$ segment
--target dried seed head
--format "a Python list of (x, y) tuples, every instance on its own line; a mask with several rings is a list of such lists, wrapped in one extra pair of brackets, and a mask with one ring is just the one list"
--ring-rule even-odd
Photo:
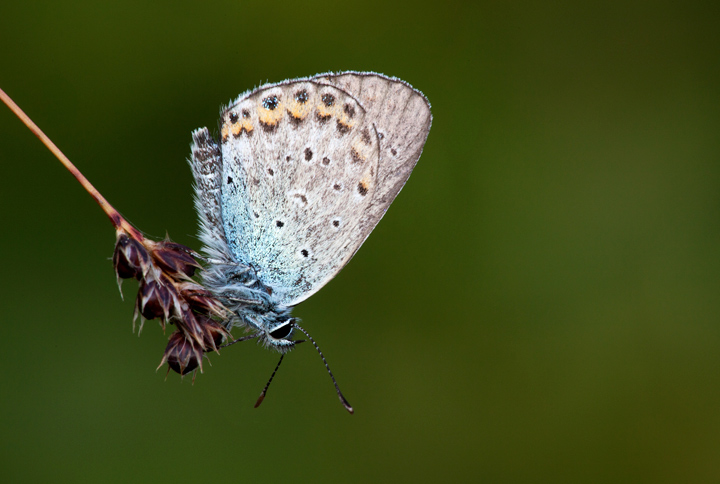
[(176, 331), (171, 335), (162, 360), (160, 366), (166, 362), (171, 369), (179, 374), (184, 375), (200, 367), (202, 372), (202, 367), (201, 363), (203, 356), (203, 351), (197, 348), (192, 340), (188, 338), (180, 331)]
[[(221, 325), (215, 321), (203, 315), (193, 315), (193, 319), (201, 333), (202, 345), (198, 344), (196, 337), (187, 334), (181, 327), (171, 335), (162, 360), (160, 366), (167, 362), (170, 369), (182, 375), (189, 373), (199, 367), (202, 372), (202, 362), (204, 353), (210, 351), (216, 351), (229, 335), (228, 331)], [(188, 320), (183, 320), (184, 324)]]
[(141, 279), (151, 261), (148, 253), (144, 246), (138, 241), (131, 238), (125, 233), (120, 233), (117, 239), (115, 249), (113, 256), (113, 263), (117, 276), (124, 279), (131, 278)]
[(193, 283), (180, 284), (180, 294), (183, 299), (188, 302), (190, 308), (199, 313), (212, 316), (227, 317), (227, 310), (223, 307), (212, 293), (204, 289), (203, 287)]
[(173, 285), (165, 283), (164, 278), (160, 277), (158, 281), (145, 279), (141, 280), (136, 302), (137, 311), (146, 319), (162, 318), (165, 322), (172, 313), (174, 300), (173, 296), (175, 291)]
[(230, 337), (229, 332), (220, 324), (214, 320), (206, 316), (198, 315), (197, 318), (201, 325), (203, 330), (203, 337), (204, 349), (206, 352), (211, 351), (217, 351), (218, 349), (226, 339)]
[(214, 318), (227, 318), (230, 313), (211, 292), (191, 279), (197, 269), (202, 267), (195, 258), (195, 253), (185, 246), (168, 241), (156, 242), (122, 231), (118, 236), (113, 260), (118, 279), (134, 277), (140, 281), (135, 308), (135, 317), (142, 315), (142, 321), (158, 318), (164, 330), (167, 323), (174, 324), (177, 329), (170, 337), (161, 365), (167, 362), (170, 368), (183, 375), (202, 367), (202, 360), (205, 352), (216, 351), (230, 335), (229, 331)]
[(201, 267), (192, 255), (192, 250), (182, 245), (168, 241), (155, 243), (152, 253), (155, 260), (164, 272), (169, 275), (174, 274), (183, 275), (188, 277), (192, 277), (197, 269)]

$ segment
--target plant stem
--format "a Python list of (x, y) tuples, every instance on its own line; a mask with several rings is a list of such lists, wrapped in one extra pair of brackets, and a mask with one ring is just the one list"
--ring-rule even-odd
[(2, 89), (0, 89), (0, 98), (13, 112), (40, 140), (59, 160), (65, 167), (78, 181), (100, 206), (110, 219), (117, 231), (123, 231), (132, 237), (139, 241), (145, 240), (141, 233), (128, 222), (101, 194), (60, 150)]

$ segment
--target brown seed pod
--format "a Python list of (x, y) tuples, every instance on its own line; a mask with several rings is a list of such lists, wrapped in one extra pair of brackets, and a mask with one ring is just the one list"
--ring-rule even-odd
[(171, 313), (173, 301), (172, 293), (172, 286), (165, 285), (158, 281), (152, 280), (148, 281), (143, 278), (139, 288), (136, 303), (138, 312), (146, 319), (150, 320), (156, 318), (161, 318), (166, 321)]
[(182, 375), (184, 375), (200, 367), (202, 372), (202, 365), (203, 351), (198, 349), (192, 340), (186, 337), (182, 332), (178, 330), (173, 333), (170, 338), (160, 365), (161, 367), (166, 361), (170, 369)]
[(133, 278), (140, 279), (147, 269), (150, 262), (150, 258), (148, 252), (144, 246), (138, 241), (121, 232), (118, 236), (113, 257), (113, 263), (117, 276), (122, 279)]
[(192, 277), (195, 273), (196, 269), (201, 268), (201, 266), (192, 255), (192, 250), (182, 245), (168, 241), (163, 241), (155, 244), (152, 253), (154, 259), (164, 272), (168, 274), (183, 275), (187, 277)]

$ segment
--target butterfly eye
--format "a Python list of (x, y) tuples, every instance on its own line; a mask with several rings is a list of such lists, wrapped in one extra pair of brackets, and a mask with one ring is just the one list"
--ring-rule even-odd
[(290, 334), (293, 326), (291, 320), (288, 320), (287, 322), (280, 325), (273, 330), (269, 333), (272, 338), (277, 339), (283, 339), (287, 338)]

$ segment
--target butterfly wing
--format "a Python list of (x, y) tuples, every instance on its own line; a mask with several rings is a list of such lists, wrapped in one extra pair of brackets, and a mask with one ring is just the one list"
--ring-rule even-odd
[(350, 72), (324, 75), (265, 86), (243, 95), (222, 112), (220, 148), (221, 159), (213, 175), (213, 195), (198, 190), (198, 208), (205, 219), (222, 219), (222, 243), (236, 261), (253, 267), (282, 305), (293, 306), (311, 296), (337, 274), (352, 257), (381, 218), (408, 178), (421, 153), (431, 122), (429, 105), (423, 95), (402, 81), (375, 74)]

